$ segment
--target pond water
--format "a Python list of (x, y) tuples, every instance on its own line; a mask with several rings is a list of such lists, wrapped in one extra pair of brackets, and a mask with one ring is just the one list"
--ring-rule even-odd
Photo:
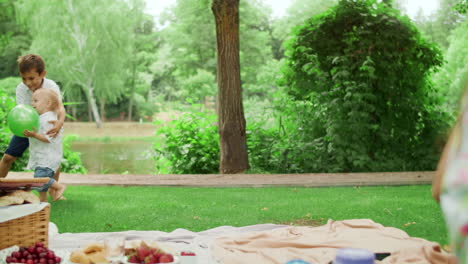
[(81, 152), (81, 158), (84, 165), (87, 169), (89, 174), (154, 174), (155, 162), (152, 157), (154, 153), (153, 148), (153, 144), (151, 141), (137, 140), (133, 140), (129, 141), (111, 141), (107, 142), (85, 141), (76, 141), (71, 144), (71, 151)]

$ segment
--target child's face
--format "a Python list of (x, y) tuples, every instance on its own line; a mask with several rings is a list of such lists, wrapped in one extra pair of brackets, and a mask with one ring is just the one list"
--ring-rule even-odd
[(21, 73), (22, 80), (25, 85), (33, 92), (40, 88), (42, 84), (43, 78), (45, 77), (46, 71), (44, 71), (40, 74), (35, 70), (31, 70), (31, 71), (23, 73)]
[(36, 109), (39, 114), (42, 114), (50, 110), (51, 102), (48, 97), (47, 94), (38, 92), (37, 92), (33, 94), (32, 99), (32, 106)]

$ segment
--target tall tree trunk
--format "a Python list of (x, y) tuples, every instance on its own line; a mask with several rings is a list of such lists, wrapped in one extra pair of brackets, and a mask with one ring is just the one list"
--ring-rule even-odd
[(78, 121), (77, 118), (77, 107), (73, 105), (71, 107), (71, 115), (75, 118), (77, 119), (71, 119), (73, 123), (74, 122)]
[(218, 94), (218, 122), (220, 138), (220, 173), (224, 174), (229, 173), (241, 173), (249, 168), (246, 141), (246, 123), (243, 110), (240, 74), (239, 43), (239, 0), (213, 0), (212, 5), (212, 9), (215, 19), (216, 27), (217, 49), (217, 72)]
[(92, 83), (89, 83), (87, 87), (88, 87), (87, 93), (89, 105), (90, 105), (93, 116), (96, 123), (97, 128), (101, 128), (102, 126), (102, 121), (101, 121), (96, 100), (94, 96), (94, 89), (92, 85)]
[(87, 110), (88, 114), (88, 118), (89, 122), (93, 122), (94, 120), (93, 121), (92, 110), (91, 105), (89, 101), (89, 96), (88, 99), (88, 106), (87, 108), (88, 112)]
[(105, 109), (106, 101), (105, 99), (101, 99), (100, 102), (100, 111), (101, 121), (104, 122), (105, 122)]
[(133, 62), (132, 64), (133, 69), (132, 70), (132, 79), (130, 89), (130, 100), (128, 108), (128, 120), (129, 122), (132, 121), (133, 113), (134, 98), (135, 88), (136, 70), (136, 62)]

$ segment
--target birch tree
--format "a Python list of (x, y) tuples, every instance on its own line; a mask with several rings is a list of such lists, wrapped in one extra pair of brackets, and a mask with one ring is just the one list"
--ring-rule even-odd
[(47, 64), (48, 76), (56, 81), (60, 81), (65, 92), (72, 87), (79, 87), (84, 95), (97, 126), (101, 127), (102, 123), (97, 102), (116, 101), (124, 91), (124, 83), (126, 76), (126, 64), (130, 57), (130, 38), (133, 27), (130, 18), (129, 9), (125, 1), (111, 0), (102, 0), (98, 1), (88, 0), (33, 0), (18, 3), (18, 9), (23, 18), (29, 26), (33, 39), (30, 51), (43, 55)]

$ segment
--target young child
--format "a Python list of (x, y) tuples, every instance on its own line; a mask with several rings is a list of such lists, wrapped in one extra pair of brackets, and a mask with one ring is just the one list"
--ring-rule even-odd
[[(65, 117), (65, 110), (61, 101), (60, 89), (57, 84), (53, 81), (45, 78), (46, 74), (45, 63), (39, 55), (30, 54), (19, 57), (18, 64), (19, 72), (22, 78), (22, 82), (16, 88), (16, 104), (31, 104), (32, 96), (33, 92), (39, 89), (49, 89), (54, 91), (59, 95), (60, 105), (58, 112), (58, 120), (52, 121), (50, 122), (55, 125), (46, 134), (52, 137), (57, 136), (64, 123)], [(0, 162), (0, 178), (6, 177), (14, 161), (21, 156), (29, 146), (29, 142), (27, 138), (21, 137), (14, 135), (11, 140), (9, 145)], [(60, 170), (59, 169), (54, 177), (58, 182)]]
[[(463, 264), (468, 263), (468, 105), (462, 102), (463, 107), (458, 121), (451, 134), (442, 154), (433, 182), (433, 196), (436, 201), (440, 201), (441, 206), (449, 233), (449, 238), (452, 244), (453, 251), (458, 259), (458, 263)], [(468, 99), (468, 95), (466, 92), (464, 98)]]
[(47, 201), (47, 191), (50, 187), (53, 191), (51, 194), (53, 200), (55, 201), (61, 198), (66, 188), (66, 186), (55, 181), (53, 177), (60, 165), (63, 156), (62, 147), (62, 130), (59, 131), (57, 137), (52, 137), (46, 134), (53, 126), (49, 121), (57, 120), (57, 113), (60, 106), (60, 100), (56, 92), (49, 89), (37, 89), (32, 96), (32, 106), (36, 109), (39, 114), (39, 131), (33, 131), (25, 130), (23, 134), (29, 138), (30, 150), (30, 155), (28, 164), (28, 168), (34, 170), (34, 178), (49, 177), (49, 182), (43, 188), (39, 190), (40, 194), (40, 199), (43, 203)]

